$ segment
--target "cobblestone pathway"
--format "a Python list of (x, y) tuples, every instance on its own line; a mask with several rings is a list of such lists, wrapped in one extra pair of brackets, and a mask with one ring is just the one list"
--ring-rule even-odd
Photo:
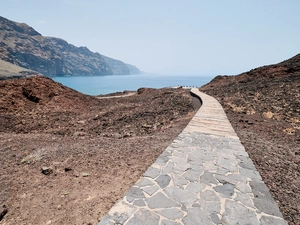
[(148, 169), (141, 178), (113, 208), (103, 218), (98, 225), (112, 225), (116, 224), (133, 225), (206, 225), (220, 224), (245, 225), (286, 225), (276, 203), (271, 196), (267, 188), (234, 131), (221, 106), (214, 98), (200, 92), (196, 89), (191, 90), (203, 100), (203, 105), (185, 129)]

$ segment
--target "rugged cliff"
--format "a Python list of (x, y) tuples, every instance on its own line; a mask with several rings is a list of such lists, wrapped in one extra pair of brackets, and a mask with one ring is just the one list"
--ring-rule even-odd
[(91, 52), (87, 47), (77, 47), (59, 38), (49, 37), (45, 37), (26, 24), (14, 22), (0, 16), (0, 59), (28, 69), (37, 71), (47, 76), (57, 76), (90, 75), (111, 75), (116, 74), (120, 75), (135, 74), (140, 74), (139, 70), (135, 67), (126, 64), (121, 61), (104, 56), (98, 53)]

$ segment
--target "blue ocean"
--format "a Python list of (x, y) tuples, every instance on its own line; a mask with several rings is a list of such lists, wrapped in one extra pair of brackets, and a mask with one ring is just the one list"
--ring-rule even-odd
[(212, 80), (214, 76), (180, 75), (164, 75), (144, 74), (139, 75), (118, 75), (96, 76), (80, 76), (58, 77), (54, 77), (53, 80), (78, 91), (85, 94), (91, 95), (108, 94), (108, 93), (121, 92), (125, 90), (134, 91), (142, 87), (157, 88), (169, 87), (180, 86), (189, 86), (200, 87), (205, 84)]

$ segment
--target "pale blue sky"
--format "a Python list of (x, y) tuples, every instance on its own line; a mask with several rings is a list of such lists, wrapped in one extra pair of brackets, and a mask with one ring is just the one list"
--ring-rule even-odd
[(45, 36), (59, 37), (77, 46), (86, 46), (92, 51), (135, 65), (140, 69), (147, 72), (166, 74), (197, 74), (202, 75), (237, 74), (257, 67), (282, 61), (300, 53), (300, 0), (294, 0), (140, 0), (26, 0), (1, 0), (0, 15), (14, 21), (26, 23)]

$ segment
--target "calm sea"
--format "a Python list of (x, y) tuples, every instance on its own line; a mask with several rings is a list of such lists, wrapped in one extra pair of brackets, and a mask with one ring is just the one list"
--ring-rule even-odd
[(53, 78), (53, 80), (85, 94), (92, 95), (106, 94), (116, 92), (121, 92), (125, 90), (129, 90), (134, 91), (142, 87), (158, 88), (180, 86), (191, 86), (200, 87), (205, 84), (212, 80), (214, 76), (206, 76), (174, 75), (163, 75), (143, 74), (141, 75), (118, 75), (96, 76), (81, 76), (61, 77), (57, 77)]

